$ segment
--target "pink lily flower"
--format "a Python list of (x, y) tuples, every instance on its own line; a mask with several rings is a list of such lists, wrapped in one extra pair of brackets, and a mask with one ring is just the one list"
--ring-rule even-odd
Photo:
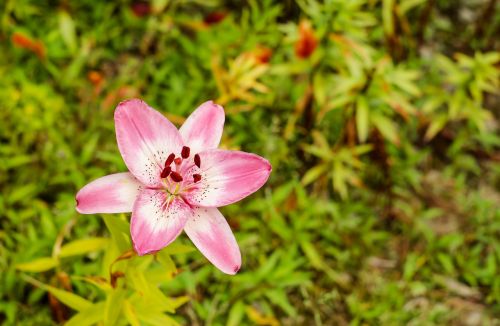
[(134, 99), (119, 103), (114, 115), (117, 141), (120, 152), (130, 172), (111, 174), (93, 181), (82, 188), (76, 196), (76, 210), (82, 214), (131, 212), (131, 236), (135, 251), (140, 255), (156, 252), (174, 241), (183, 230), (207, 259), (224, 273), (235, 274), (241, 267), (241, 254), (234, 236), (226, 220), (217, 208), (236, 202), (257, 191), (267, 180), (271, 171), (271, 164), (260, 156), (246, 152), (217, 149), (221, 138), (225, 117), (223, 108), (209, 101), (198, 107), (188, 118), (179, 130), (166, 118), (141, 100)]

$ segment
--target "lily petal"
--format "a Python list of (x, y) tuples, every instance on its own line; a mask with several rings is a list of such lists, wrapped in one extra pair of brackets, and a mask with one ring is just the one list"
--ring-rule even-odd
[(237, 273), (241, 265), (241, 256), (239, 248), (235, 238), (226, 220), (217, 208), (196, 208), (193, 215), (186, 224), (184, 229), (186, 233), (195, 245), (203, 254), (208, 260), (224, 273), (233, 275)]
[(179, 130), (185, 145), (191, 148), (192, 153), (198, 153), (205, 150), (217, 148), (221, 139), (225, 118), (224, 109), (211, 101), (207, 101), (199, 106), (187, 119)]
[(201, 179), (190, 191), (186, 192), (184, 196), (193, 206), (210, 207), (218, 207), (227, 205), (238, 201), (246, 197), (261, 188), (267, 180), (272, 169), (270, 164), (266, 159), (254, 154), (238, 151), (220, 150), (216, 149), (200, 153), (201, 168), (194, 166), (187, 173), (188, 175), (197, 174), (201, 174)]
[(107, 213), (119, 213), (132, 211), (133, 204), (141, 189), (142, 185), (131, 173), (126, 172), (108, 175), (97, 179), (84, 186), (76, 195), (76, 210), (82, 214)]
[(118, 146), (125, 163), (132, 174), (143, 183), (150, 186), (157, 186), (161, 184), (160, 174), (166, 159), (171, 152), (179, 151), (182, 147), (182, 139), (178, 131), (174, 125), (160, 113), (150, 108), (145, 102), (135, 99), (121, 102), (116, 109), (114, 115), (116, 130), (116, 134)]
[(142, 255), (157, 251), (174, 241), (181, 232), (187, 220), (192, 214), (192, 209), (183, 201), (177, 197), (169, 200), (166, 193), (164, 191), (152, 189), (143, 189), (140, 193), (134, 205), (131, 220), (131, 235), (135, 250), (140, 255)]

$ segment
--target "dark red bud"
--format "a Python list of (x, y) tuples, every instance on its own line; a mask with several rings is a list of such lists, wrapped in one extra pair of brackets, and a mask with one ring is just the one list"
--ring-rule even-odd
[(227, 13), (222, 11), (218, 11), (210, 13), (204, 17), (204, 23), (207, 25), (211, 25), (216, 24), (220, 22), (226, 17)]
[(170, 174), (171, 179), (175, 182), (179, 182), (183, 181), (183, 180), (182, 176), (178, 173), (174, 171)]
[(165, 164), (166, 168), (168, 166), (170, 166), (170, 165), (174, 160), (175, 156), (172, 152), (168, 157), (166, 161), (165, 160)]
[(201, 175), (199, 174), (193, 174), (193, 178), (195, 183), (199, 182), (201, 179)]
[(164, 178), (168, 177), (169, 173), (170, 175), (171, 169), (168, 165), (167, 167), (165, 167), (162, 171), (160, 176), (162, 177), (160, 178)]
[(179, 157), (178, 157), (174, 159), (174, 161), (176, 165), (180, 165), (182, 163), (182, 159)]
[(184, 145), (181, 151), (181, 157), (185, 159), (189, 157), (190, 153), (190, 148), (185, 146)]
[(194, 162), (197, 167), (200, 168), (201, 168), (201, 160), (199, 154), (195, 154), (194, 158)]

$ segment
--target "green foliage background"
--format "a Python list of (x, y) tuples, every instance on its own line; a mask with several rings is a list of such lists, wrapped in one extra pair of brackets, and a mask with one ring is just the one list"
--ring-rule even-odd
[[(500, 12), (495, 1), (394, 0), (200, 1), (16, 1), (0, 2), (0, 323), (8, 325), (49, 325), (66, 322), (70, 325), (157, 325), (180, 324), (203, 325), (347, 325), (495, 325), (500, 323), (500, 225), (499, 48)], [(179, 124), (199, 104), (212, 98), (225, 107), (227, 116), (222, 147), (258, 153), (271, 161), (274, 169), (268, 184), (253, 196), (223, 209), (242, 250), (243, 268), (234, 278), (223, 274), (205, 260), (184, 236), (154, 257), (135, 257), (130, 250), (127, 215), (77, 215), (73, 198), (80, 187), (99, 176), (126, 170), (114, 138), (113, 111), (118, 101), (138, 96)], [(297, 51), (302, 46), (312, 54)]]

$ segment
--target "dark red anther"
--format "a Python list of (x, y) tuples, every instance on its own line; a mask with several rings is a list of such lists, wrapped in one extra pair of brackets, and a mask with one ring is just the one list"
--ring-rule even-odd
[(168, 177), (168, 176), (171, 172), (171, 167), (168, 166), (166, 167), (162, 170), (161, 175), (160, 175), (162, 179)]
[(170, 175), (171, 179), (175, 182), (179, 182), (183, 181), (183, 180), (182, 176), (178, 173), (174, 171), (172, 171)]
[(180, 165), (182, 163), (182, 159), (179, 157), (178, 157), (174, 159), (174, 161), (176, 165)]
[(170, 166), (170, 164), (174, 161), (175, 155), (176, 154), (171, 153), (168, 157), (166, 161), (165, 162), (165, 167)]
[(199, 182), (201, 179), (201, 175), (199, 174), (193, 174), (193, 178), (195, 183)]
[(186, 146), (183, 146), (182, 150), (181, 151), (181, 155), (183, 159), (187, 159), (189, 157), (190, 153), (190, 148)]
[(199, 154), (195, 154), (194, 158), (194, 162), (197, 167), (200, 168), (201, 168), (201, 160)]

